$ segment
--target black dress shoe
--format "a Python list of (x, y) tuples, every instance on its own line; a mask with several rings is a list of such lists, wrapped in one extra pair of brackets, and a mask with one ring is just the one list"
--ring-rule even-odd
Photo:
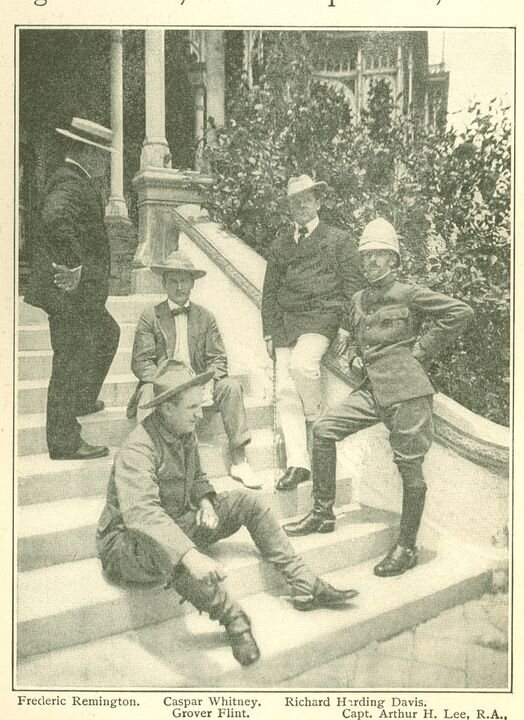
[(289, 523), (282, 526), (288, 536), (300, 536), (310, 534), (315, 532), (322, 533), (329, 533), (335, 531), (335, 518), (320, 514), (313, 510), (299, 521)]
[(374, 574), (381, 577), (397, 576), (402, 574), (416, 565), (418, 560), (418, 552), (416, 548), (410, 548), (399, 545), (395, 545), (388, 553), (385, 558), (374, 567)]
[(87, 408), (83, 408), (77, 413), (77, 417), (83, 416), (100, 412), (105, 409), (105, 405), (104, 401), (100, 400), (96, 400), (94, 404)]
[(329, 608), (334, 609), (343, 607), (352, 599), (358, 595), (358, 591), (353, 589), (341, 590), (335, 588), (328, 583), (317, 578), (312, 594), (308, 595), (296, 595), (292, 596), (292, 603), (296, 610), (307, 611), (320, 608)]
[(276, 488), (278, 490), (288, 490), (296, 488), (300, 483), (308, 481), (310, 478), (310, 471), (304, 468), (298, 467), (289, 467), (281, 478), (277, 481)]
[(226, 628), (233, 655), (238, 662), (244, 666), (250, 665), (258, 660), (260, 656), (260, 652), (257, 644), (249, 628), (240, 633), (229, 632), (227, 628)]
[(82, 440), (79, 448), (73, 452), (54, 452), (50, 451), (49, 455), (52, 460), (74, 460), (76, 459), (81, 460), (94, 459), (104, 457), (109, 454), (109, 448), (105, 446), (92, 446)]

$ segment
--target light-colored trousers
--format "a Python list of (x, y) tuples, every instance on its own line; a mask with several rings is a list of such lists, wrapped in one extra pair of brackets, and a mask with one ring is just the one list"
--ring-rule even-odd
[(314, 421), (321, 415), (322, 397), (320, 363), (330, 343), (329, 339), (323, 335), (315, 333), (306, 333), (299, 337), (293, 348), (275, 348), (277, 407), (285, 443), (288, 467), (301, 467), (310, 470), (310, 461), (307, 446), (307, 434), (305, 420)]

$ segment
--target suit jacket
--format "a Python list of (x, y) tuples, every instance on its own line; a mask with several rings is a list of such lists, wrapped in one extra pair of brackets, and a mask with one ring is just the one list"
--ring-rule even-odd
[[(350, 330), (352, 337), (348, 351), (350, 364), (358, 354), (362, 359), (364, 368), (378, 403), (384, 407), (412, 398), (434, 393), (434, 389), (422, 364), (426, 359), (430, 359), (457, 338), (473, 318), (473, 310), (463, 302), (419, 285), (398, 282), (393, 272), (384, 278), (354, 295), (350, 311)], [(422, 323), (427, 320), (431, 321), (430, 326), (420, 335)], [(416, 343), (415, 355), (413, 349)]]
[(176, 523), (177, 518), (189, 511), (197, 508), (201, 499), (206, 496), (213, 497), (216, 493), (201, 468), (197, 442), (194, 432), (185, 436), (176, 436), (163, 424), (159, 415), (154, 412), (133, 430), (115, 456), (107, 493), (106, 504), (99, 520), (97, 542), (99, 556), (103, 559), (105, 548), (109, 546), (115, 534), (128, 529), (147, 536), (157, 543), (175, 565), (194, 544)]
[(263, 287), (262, 316), (264, 336), (271, 336), (276, 347), (286, 347), (295, 343), (299, 336), (305, 333), (319, 333), (333, 340), (339, 327), (347, 318), (350, 300), (354, 293), (365, 285), (355, 244), (347, 233), (331, 227), (321, 221), (312, 233), (297, 244), (291, 232), (275, 241), (270, 249)]
[[(139, 319), (135, 333), (131, 364), (132, 371), (140, 382), (128, 406), (128, 417), (134, 416), (139, 399), (141, 384), (153, 382), (157, 368), (162, 362), (174, 355), (176, 344), (176, 327), (167, 300), (156, 305), (146, 308)], [(188, 309), (188, 344), (192, 369), (198, 374), (213, 369), (214, 379), (219, 380), (228, 374), (226, 351), (215, 318), (211, 312), (199, 305), (191, 302)]]
[[(110, 255), (109, 244), (104, 222), (104, 209), (101, 196), (94, 184), (80, 167), (70, 163), (65, 163), (53, 175), (47, 185), (38, 215), (32, 253), (32, 271), (24, 301), (42, 308), (47, 312), (58, 312), (66, 306), (76, 306), (90, 309), (104, 306), (107, 298), (110, 269)], [(54, 285), (53, 262), (73, 268), (82, 265), (81, 278), (77, 289), (71, 293), (61, 290)]]

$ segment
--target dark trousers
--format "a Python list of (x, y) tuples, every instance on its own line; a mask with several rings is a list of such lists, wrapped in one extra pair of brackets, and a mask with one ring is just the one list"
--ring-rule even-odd
[(390, 432), (389, 440), (403, 484), (403, 496), (399, 544), (408, 547), (414, 546), (422, 515), (426, 490), (426, 485), (422, 471), (424, 458), (432, 443), (433, 433), (432, 395), (413, 398), (383, 409), (377, 402), (371, 390), (365, 388), (350, 394), (347, 398), (328, 410), (313, 426), (312, 474), (313, 478), (313, 493), (318, 512), (331, 516), (336, 494), (336, 442), (363, 429), (382, 421)]
[(117, 349), (121, 329), (105, 307), (94, 309), (77, 308), (73, 305), (55, 313), (51, 313), (48, 318), (53, 352), (52, 370), (48, 388), (46, 432), (49, 452), (55, 454), (74, 452), (79, 448), (81, 441), (81, 427), (76, 418), (90, 408), (97, 399)]
[[(176, 519), (177, 524), (199, 549), (203, 550), (219, 540), (230, 536), (245, 526), (262, 556), (279, 570), (296, 593), (307, 595), (311, 593), (315, 584), (316, 577), (294, 550), (289, 540), (270, 509), (261, 502), (255, 494), (245, 490), (238, 490), (218, 494), (213, 504), (219, 520), (218, 525), (213, 531), (196, 525), (196, 510), (191, 510)], [(122, 528), (97, 538), (98, 550), (105, 572), (110, 579), (119, 583), (137, 583), (156, 582), (172, 579), (174, 570), (165, 551), (147, 535)], [(180, 594), (186, 598), (187, 588), (178, 583), (180, 573), (175, 572), (173, 585)]]

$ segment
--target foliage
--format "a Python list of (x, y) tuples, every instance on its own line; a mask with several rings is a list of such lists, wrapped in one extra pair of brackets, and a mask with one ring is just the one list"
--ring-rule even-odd
[(329, 182), (320, 214), (331, 224), (345, 228), (356, 241), (367, 222), (380, 215), (392, 221), (403, 239), (403, 277), (465, 300), (475, 311), (475, 325), (436, 362), (431, 372), (437, 388), (471, 409), (501, 424), (509, 420), (510, 256), (511, 218), (511, 129), (507, 109), (494, 101), (486, 113), (476, 105), (470, 108), (470, 122), (464, 131), (423, 129), (392, 113), (392, 101), (379, 82), (370, 92), (368, 106), (357, 123), (352, 123), (350, 107), (341, 89), (312, 81), (307, 49), (301, 33), (272, 33), (271, 45), (266, 47), (266, 73), (250, 92), (240, 86), (230, 93), (229, 124), (218, 132), (215, 145), (207, 150), (207, 160), (218, 180), (207, 201), (211, 215), (265, 256), (274, 238), (290, 223), (280, 199), (290, 176), (306, 173)]

